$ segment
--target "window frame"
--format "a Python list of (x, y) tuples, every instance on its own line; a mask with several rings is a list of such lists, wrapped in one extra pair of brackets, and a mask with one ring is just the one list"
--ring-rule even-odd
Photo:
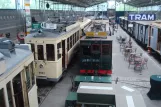
[(36, 59), (36, 54), (35, 56), (36, 51), (35, 48), (35, 44), (34, 43), (30, 43), (31, 47), (31, 50), (34, 56), (34, 59)]
[[(111, 51), (112, 53), (111, 48), (112, 48), (110, 44), (102, 44), (101, 47), (101, 54), (104, 55), (111, 55)], [(107, 54), (103, 54), (103, 46), (107, 47), (108, 45), (108, 54), (106, 53)]]
[(4, 106), (4, 107), (8, 107), (6, 105), (6, 100), (4, 88), (1, 88), (0, 91), (2, 91), (2, 97), (0, 97), (1, 99), (3, 96), (4, 102), (3, 100)]
[[(55, 61), (56, 57), (55, 50), (55, 44), (46, 44), (46, 59), (48, 61)], [(53, 45), (53, 54), (52, 59), (47, 59), (49, 58), (48, 55), (48, 47), (47, 49), (48, 46), (47, 45)], [(50, 49), (49, 48), (49, 50), (50, 50)]]
[[(62, 48), (62, 42), (60, 41), (61, 42), (57, 43), (57, 60), (59, 60), (62, 56), (62, 54), (59, 54), (59, 49)], [(58, 46), (60, 43), (60, 47), (58, 47)]]
[(67, 40), (67, 51), (71, 50), (70, 49), (70, 37), (68, 37)]
[[(38, 44), (37, 47), (37, 60), (40, 60), (41, 61), (45, 59), (44, 52), (45, 52), (44, 48), (45, 50), (44, 45), (40, 44)], [(39, 59), (39, 55), (38, 46), (42, 46), (43, 48), (42, 47), (43, 51), (42, 53), (44, 54), (42, 56), (44, 57), (41, 59)]]
[(72, 47), (73, 47), (75, 43), (75, 34), (73, 34), (72, 37), (72, 42), (73, 40)]
[(71, 34), (70, 39), (70, 47), (69, 51), (71, 49), (73, 45), (72, 46), (73, 42), (72, 38), (73, 38)]
[[(6, 85), (7, 94), (8, 98), (8, 102), (9, 106), (10, 107), (10, 101), (12, 102), (12, 106), (11, 107), (14, 107), (14, 103), (12, 95), (13, 97), (13, 95), (11, 83), (11, 81), (9, 81)], [(11, 97), (10, 99), (9, 97), (9, 93), (7, 92), (10, 91)], [(8, 84), (10, 89), (11, 90), (8, 90)]]

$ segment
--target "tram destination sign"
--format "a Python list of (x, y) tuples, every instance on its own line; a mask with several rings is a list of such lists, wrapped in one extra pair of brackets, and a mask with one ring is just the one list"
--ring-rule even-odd
[(156, 19), (156, 14), (128, 14), (128, 20), (131, 21), (155, 21)]

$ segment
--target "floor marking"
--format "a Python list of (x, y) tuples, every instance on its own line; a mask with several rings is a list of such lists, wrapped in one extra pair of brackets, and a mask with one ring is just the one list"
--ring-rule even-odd
[(126, 96), (127, 103), (128, 107), (135, 107), (134, 104), (132, 96)]
[(122, 86), (121, 88), (130, 92), (136, 91), (126, 86)]

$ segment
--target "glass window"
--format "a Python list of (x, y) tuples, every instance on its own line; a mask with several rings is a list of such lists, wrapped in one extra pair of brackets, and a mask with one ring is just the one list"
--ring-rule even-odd
[(75, 44), (74, 39), (74, 34), (71, 36), (73, 36), (72, 41), (73, 39), (73, 46)]
[(26, 79), (27, 89), (29, 90), (31, 87), (30, 74), (30, 70), (28, 65), (25, 69), (26, 73)]
[(34, 58), (35, 60), (35, 45), (33, 44), (31, 44), (31, 51), (33, 52)]
[(0, 107), (6, 107), (5, 102), (4, 94), (4, 90), (2, 89), (0, 89)]
[(9, 107), (13, 107), (12, 92), (11, 89), (11, 83), (9, 83), (11, 82), (7, 83), (7, 91), (8, 97)]
[(32, 81), (32, 85), (36, 84), (35, 83), (35, 78), (34, 67), (34, 63), (32, 61), (31, 66), (31, 71)]
[(59, 50), (61, 47), (61, 42), (57, 44), (57, 56), (59, 60), (61, 58), (61, 54), (60, 54)]
[(141, 34), (143, 34), (143, 26), (141, 26), (140, 31)]
[(38, 54), (38, 60), (44, 60), (44, 54), (43, 45), (39, 45), (37, 46)]
[(75, 44), (77, 41), (77, 36), (76, 38), (77, 34), (75, 32)]
[[(16, 9), (16, 5), (15, 0), (1, 0), (0, 3), (1, 1), (0, 5), (0, 9)], [(18, 4), (21, 5), (21, 4), (22, 3)]]
[(109, 45), (102, 45), (102, 55), (110, 55), (111, 51), (111, 46)]
[(54, 50), (54, 44), (47, 44), (46, 46), (47, 60), (50, 61), (55, 61), (55, 50), (54, 52), (55, 48)]
[(87, 55), (90, 56), (91, 55), (90, 46), (81, 46), (83, 50), (83, 55)]
[(70, 38), (70, 50), (72, 47), (72, 35)]
[(92, 47), (92, 51), (99, 51), (100, 50), (100, 46), (98, 45), (93, 45)]
[(70, 41), (68, 37), (67, 42), (67, 49), (69, 52), (70, 46)]
[(79, 30), (77, 33), (77, 42), (79, 39)]
[(154, 30), (152, 27), (152, 35), (150, 36), (153, 36)]

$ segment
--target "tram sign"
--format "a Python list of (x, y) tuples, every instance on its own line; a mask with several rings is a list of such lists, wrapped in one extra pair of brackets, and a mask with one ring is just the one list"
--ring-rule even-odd
[(128, 14), (128, 20), (131, 21), (152, 21), (156, 20), (156, 14)]
[(32, 25), (32, 29), (40, 29), (41, 28), (41, 24), (39, 23), (33, 23)]

